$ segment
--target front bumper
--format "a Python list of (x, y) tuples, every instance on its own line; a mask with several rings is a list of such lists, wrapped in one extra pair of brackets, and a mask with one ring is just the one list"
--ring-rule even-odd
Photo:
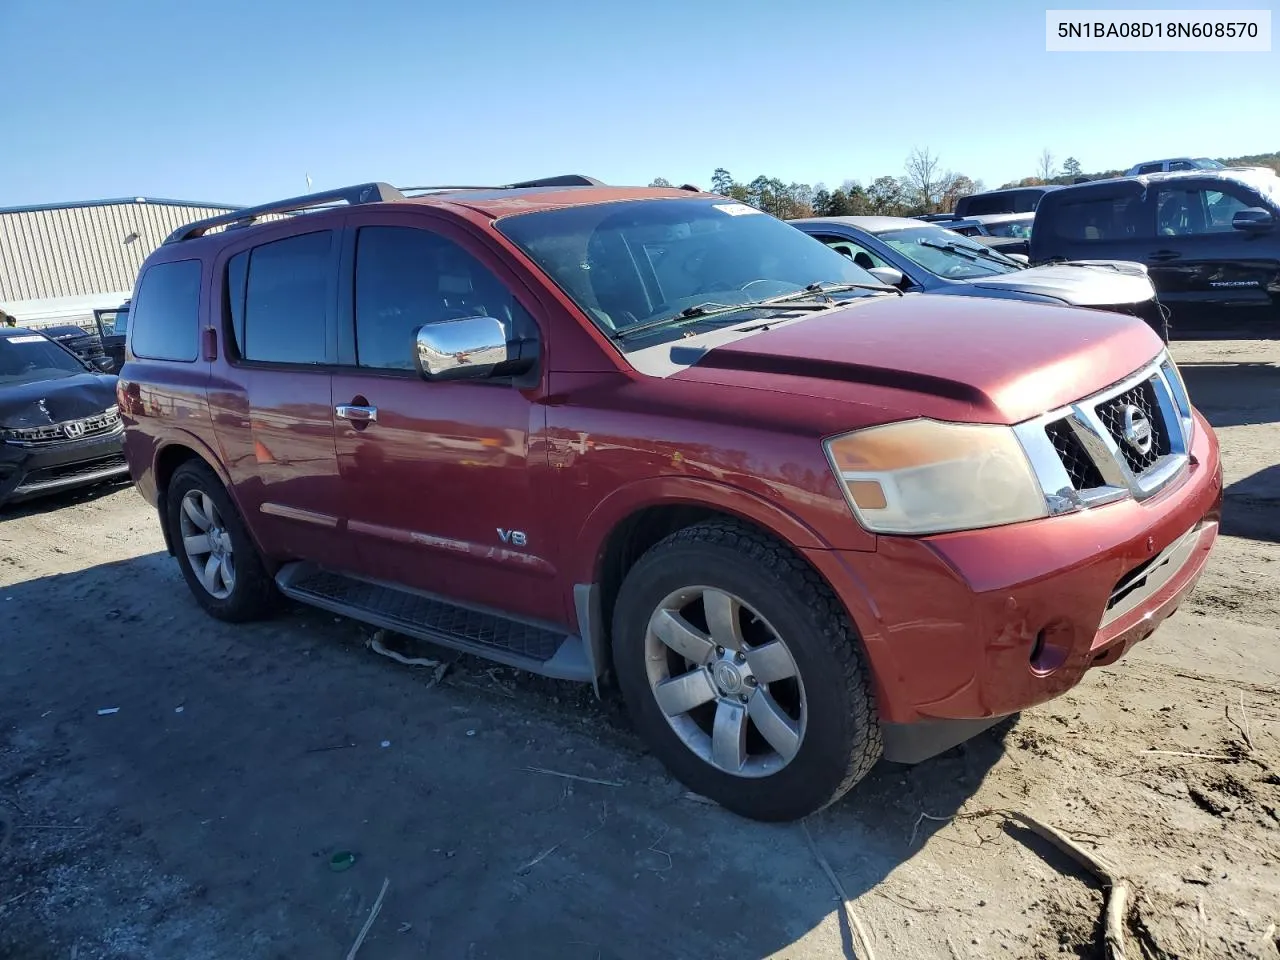
[(889, 759), (922, 759), (921, 737), (943, 750), (1002, 717), (1061, 695), (1079, 682), (1090, 667), (1111, 664), (1171, 615), (1200, 577), (1217, 534), (1222, 500), (1222, 477), (1216, 437), (1198, 414), (1190, 464), (1181, 478), (1147, 501), (1124, 501), (1029, 523), (925, 538), (880, 537), (876, 553), (814, 550), (806, 553), (843, 599), (863, 638), (875, 680)]
[(71, 488), (127, 476), (128, 470), (123, 454), (122, 429), (80, 440), (29, 447), (0, 442), (0, 503), (19, 501)]

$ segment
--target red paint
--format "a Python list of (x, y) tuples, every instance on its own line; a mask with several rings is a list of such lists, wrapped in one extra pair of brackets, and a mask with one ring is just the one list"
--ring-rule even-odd
[[(807, 558), (839, 595), (866, 643), (885, 720), (980, 717), (1020, 709), (1064, 692), (1092, 665), (1116, 658), (1169, 614), (1197, 578), (1217, 529), (1207, 524), (1195, 560), (1155, 598), (1103, 632), (1096, 629), (1107, 597), (1120, 575), (1202, 519), (1215, 519), (1222, 498), (1217, 443), (1207, 423), (1199, 420), (1192, 465), (1175, 487), (1142, 504), (1127, 501), (1065, 517), (929, 538), (874, 537), (855, 522), (826, 461), (820, 440), (834, 433), (921, 415), (957, 421), (1013, 423), (1106, 387), (1155, 357), (1161, 344), (1142, 323), (1118, 326), (1113, 316), (1075, 310), (1072, 324), (1036, 324), (1044, 308), (1024, 303), (922, 296), (866, 302), (741, 340), (667, 380), (641, 375), (491, 223), (494, 216), (561, 204), (689, 195), (679, 190), (571, 190), (481, 201), (458, 195), (321, 213), (162, 247), (148, 261), (202, 258), (213, 290), (229, 255), (255, 243), (307, 230), (375, 223), (434, 229), (463, 245), (511, 289), (540, 327), (543, 354), (536, 382), (524, 387), (478, 382), (433, 383), (350, 368), (274, 369), (234, 361), (221, 295), (202, 309), (202, 360), (188, 365), (128, 359), (119, 382), (130, 468), (142, 494), (156, 503), (168, 450), (193, 450), (222, 476), (270, 565), (303, 558), (577, 629), (572, 587), (601, 579), (601, 561), (610, 535), (637, 510), (658, 505), (697, 505), (740, 517), (770, 531)], [(360, 427), (334, 418), (334, 406), (355, 401), (378, 407), (378, 423)], [(1029, 651), (1043, 630), (1048, 652), (1033, 667)], [(528, 539), (520, 550), (499, 538), (514, 528)]]

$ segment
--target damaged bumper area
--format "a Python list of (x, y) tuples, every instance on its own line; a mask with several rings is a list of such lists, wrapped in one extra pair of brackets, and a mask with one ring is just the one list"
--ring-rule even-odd
[(127, 477), (128, 469), (123, 453), (121, 424), (118, 415), (111, 417), (103, 415), (70, 422), (72, 437), (67, 434), (67, 423), (53, 424), (39, 432), (5, 431), (0, 437), (0, 504), (20, 501), (76, 487)]
[(1201, 576), (1218, 531), (1223, 492), (1217, 444), (1209, 430), (1199, 430), (1184, 476), (1147, 501), (1127, 500), (1035, 522), (925, 538), (881, 537), (875, 552), (809, 550), (808, 555), (842, 597), (860, 631), (874, 673), (887, 759), (913, 763), (960, 743), (1003, 718), (1068, 692), (1092, 667), (1111, 665), (1173, 614)]

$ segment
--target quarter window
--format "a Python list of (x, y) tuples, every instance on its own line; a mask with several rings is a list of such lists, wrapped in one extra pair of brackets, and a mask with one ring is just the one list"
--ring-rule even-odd
[(488, 316), (501, 321), (510, 340), (536, 337), (536, 323), (501, 281), (475, 258), (453, 242), (426, 230), (406, 227), (365, 227), (358, 231), (355, 272), (355, 319), (357, 362), (362, 367), (395, 370), (414, 370), (414, 333), (421, 325), (457, 318)]
[(328, 317), (335, 277), (332, 253), (333, 231), (320, 231), (263, 244), (233, 258), (228, 267), (228, 289), (232, 324), (240, 354), (245, 360), (280, 363), (319, 364), (328, 361)]
[(142, 277), (132, 310), (133, 316), (132, 350), (135, 356), (148, 359), (191, 362), (197, 358), (201, 267), (200, 260), (186, 260), (156, 264), (148, 268)]

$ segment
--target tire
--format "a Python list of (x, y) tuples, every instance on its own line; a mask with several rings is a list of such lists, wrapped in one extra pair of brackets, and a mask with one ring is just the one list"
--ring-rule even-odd
[[(166, 496), (166, 518), (175, 555), (183, 575), (196, 601), (213, 617), (229, 622), (244, 622), (262, 618), (271, 612), (278, 597), (275, 586), (239, 513), (216, 474), (204, 462), (188, 461), (176, 470), (169, 484)], [(204, 528), (199, 527), (191, 515), (184, 517), (184, 503), (190, 496), (201, 502), (196, 508), (209, 519), (208, 508), (211, 503), (215, 531), (221, 543), (217, 548), (220, 557), (227, 557), (231, 583), (221, 571), (215, 571), (214, 588), (207, 586), (193, 564), (193, 559), (186, 546), (184, 534), (198, 536)], [(194, 559), (198, 563), (212, 553), (212, 549), (206, 554), (198, 554)]]
[[(747, 818), (764, 821), (787, 821), (802, 818), (835, 802), (872, 769), (882, 752), (881, 735), (861, 643), (833, 592), (800, 557), (775, 540), (733, 521), (710, 521), (679, 530), (646, 552), (628, 573), (619, 591), (612, 622), (613, 665), (633, 723), (656, 757), (688, 788)], [(733, 638), (743, 656), (713, 642), (709, 655), (703, 644), (716, 636)], [(710, 688), (714, 697), (681, 714), (678, 708), (705, 696)], [(768, 644), (771, 636), (782, 641), (790, 660)], [(715, 738), (724, 710), (724, 744)], [(722, 625), (736, 622), (737, 628), (726, 633)], [(773, 731), (767, 738), (757, 718)], [(719, 666), (732, 658), (733, 669)]]

